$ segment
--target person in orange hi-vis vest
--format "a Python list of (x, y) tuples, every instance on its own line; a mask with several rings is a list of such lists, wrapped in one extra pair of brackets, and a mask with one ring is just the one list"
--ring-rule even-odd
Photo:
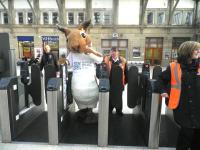
[(178, 51), (178, 55), (177, 62), (173, 62), (167, 67), (165, 71), (163, 71), (159, 77), (158, 81), (160, 89), (161, 96), (166, 98), (166, 102), (168, 107), (173, 110), (174, 119), (180, 127), (180, 131), (178, 136), (176, 148), (178, 150), (188, 150), (190, 147), (190, 150), (195, 150), (200, 148), (200, 63), (199, 59), (200, 51), (200, 43), (193, 41), (186, 41), (180, 45)]
[[(112, 47), (110, 52), (110, 56), (106, 56), (104, 59), (105, 64), (106, 62), (107, 69), (109, 72), (110, 87), (109, 98), (109, 110), (111, 114), (114, 108), (116, 109), (116, 114), (120, 116), (124, 115), (123, 114), (122, 109), (123, 103), (122, 99), (122, 95), (124, 88), (124, 87), (127, 82), (127, 64), (126, 59), (119, 55), (119, 51), (116, 47)], [(113, 72), (113, 68), (117, 67), (115, 66), (119, 66), (120, 67), (122, 71), (122, 75), (117, 74), (120, 76), (122, 76), (121, 80), (119, 83), (115, 81), (115, 79), (114, 78), (118, 75), (111, 72)]]

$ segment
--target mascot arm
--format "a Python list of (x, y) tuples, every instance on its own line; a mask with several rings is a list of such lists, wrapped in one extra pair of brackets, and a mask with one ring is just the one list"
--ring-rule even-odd
[(87, 48), (83, 51), (87, 54), (88, 53), (92, 53), (97, 56), (100, 57), (102, 57), (102, 54), (95, 50), (90, 47), (85, 47)]
[(67, 57), (66, 60), (67, 65), (72, 66), (73, 62), (72, 63), (73, 59), (72, 57), (73, 57), (71, 52), (70, 52)]
[(103, 57), (96, 56), (95, 54), (91, 53), (88, 54), (91, 59), (96, 63), (98, 64), (102, 62), (103, 61)]

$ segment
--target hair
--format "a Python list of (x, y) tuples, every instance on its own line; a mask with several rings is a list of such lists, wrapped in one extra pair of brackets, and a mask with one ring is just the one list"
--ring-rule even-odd
[(111, 51), (118, 51), (117, 47), (113, 47), (112, 46)]
[(183, 43), (182, 43), (179, 48), (178, 51), (178, 56), (177, 61), (180, 63), (186, 64), (190, 63), (192, 59), (193, 51), (194, 50), (200, 49), (200, 43), (193, 41), (187, 41)]

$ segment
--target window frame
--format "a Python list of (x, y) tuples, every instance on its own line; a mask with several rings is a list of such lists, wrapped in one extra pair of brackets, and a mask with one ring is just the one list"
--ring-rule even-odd
[[(75, 12), (71, 11), (68, 11), (67, 14), (67, 24), (70, 25), (75, 25)], [(71, 23), (69, 23), (69, 19), (70, 21), (69, 16), (70, 13), (74, 15), (72, 15), (73, 19), (73, 22)]]
[[(34, 21), (33, 12), (29, 11), (27, 12), (26, 13), (26, 19), (25, 17), (26, 21), (26, 24), (30, 25), (34, 23)], [(29, 20), (29, 18), (28, 14), (31, 13), (32, 15), (32, 22), (30, 24), (29, 22), (28, 18)]]
[[(168, 13), (167, 9), (165, 8), (148, 8), (145, 12), (145, 19), (144, 23), (148, 26), (163, 26), (167, 24), (167, 20), (166, 20)], [(153, 16), (152, 23), (148, 23), (148, 19), (147, 21), (148, 17), (148, 13), (149, 13), (152, 12), (153, 14)], [(158, 18), (159, 14), (160, 13), (164, 13), (164, 18), (162, 23), (160, 23)]]
[[(59, 23), (59, 12), (57, 11), (52, 11), (51, 14), (52, 18), (51, 16), (51, 24), (55, 24)], [(55, 15), (54, 17), (54, 13), (56, 14), (57, 12), (57, 17), (56, 22), (54, 22), (54, 18), (55, 16), (56, 17)]]
[[(24, 12), (22, 11), (17, 11), (16, 13), (17, 17), (17, 21), (16, 24), (23, 25), (24, 23)], [(19, 14), (22, 14), (22, 16), (19, 16)], [(22, 19), (22, 22), (19, 20)], [(21, 17), (23, 18), (20, 18)]]
[[(111, 19), (113, 19), (112, 8), (101, 8), (97, 9), (93, 9), (92, 14), (93, 21), (92, 19), (93, 24), (98, 26), (99, 25), (112, 25), (113, 20)], [(100, 22), (99, 23), (95, 23), (95, 15), (93, 14), (98, 13), (100, 14)], [(109, 16), (109, 19), (105, 19), (107, 18), (104, 16)], [(108, 20), (110, 21), (105, 21)]]
[[(9, 22), (8, 17), (8, 13), (5, 11), (0, 11), (0, 24), (5, 24), (7, 25)], [(7, 19), (6, 24), (5, 21), (5, 14), (7, 14)]]
[[(174, 13), (172, 19), (172, 25), (175, 26), (192, 26), (193, 24), (193, 19), (194, 15), (193, 17), (194, 14), (193, 9), (177, 9)], [(175, 23), (174, 16), (175, 18), (176, 13), (179, 13), (177, 12), (181, 13), (181, 18), (179, 17), (177, 18), (180, 18), (180, 23), (179, 24)], [(186, 14), (190, 12), (191, 14), (190, 22), (188, 23), (186, 23), (187, 16), (186, 18), (185, 15)]]
[[(146, 11), (146, 24), (149, 25), (154, 25), (155, 23), (154, 18), (155, 20), (155, 12), (151, 10), (147, 10), (149, 11)], [(152, 23), (148, 23), (148, 14), (151, 13), (152, 13), (153, 17), (152, 19)]]
[[(42, 16), (41, 20), (42, 18), (42, 24), (45, 25), (49, 25), (50, 23), (50, 16), (49, 11), (45, 11), (41, 12)], [(48, 18), (46, 19), (49, 21), (45, 23), (45, 19), (44, 21), (45, 17), (44, 19), (44, 13), (46, 13)]]
[[(166, 23), (166, 11), (162, 10), (164, 11), (157, 11), (156, 14), (157, 14), (156, 17), (156, 24), (159, 25), (165, 25)], [(165, 20), (161, 23), (159, 23), (159, 19), (158, 16), (159, 18), (159, 13), (163, 13), (164, 15), (163, 16), (163, 20)]]
[[(85, 21), (85, 13), (82, 11), (78, 11), (77, 14), (77, 18), (76, 16), (77, 20), (77, 24), (80, 24)], [(83, 20), (81, 21), (79, 20), (80, 16), (78, 15), (82, 13), (83, 14), (82, 18), (83, 16)]]

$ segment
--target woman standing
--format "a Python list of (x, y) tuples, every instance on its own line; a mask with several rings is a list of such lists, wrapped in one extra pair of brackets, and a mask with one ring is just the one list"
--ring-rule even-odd
[(178, 150), (188, 150), (190, 147), (190, 150), (200, 148), (200, 65), (199, 61), (198, 56), (200, 52), (200, 43), (192, 41), (188, 41), (181, 44), (178, 51), (178, 55), (177, 62), (172, 62), (167, 68), (159, 77), (159, 80), (161, 96), (167, 98), (167, 104), (170, 109), (173, 109), (174, 119), (180, 127), (180, 131), (178, 137), (176, 148)]

